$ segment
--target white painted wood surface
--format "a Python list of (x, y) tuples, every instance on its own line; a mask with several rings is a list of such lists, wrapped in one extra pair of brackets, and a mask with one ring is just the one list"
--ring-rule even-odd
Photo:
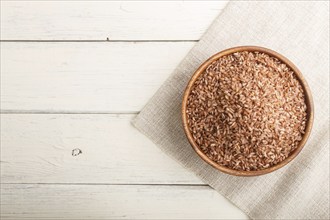
[[(135, 115), (95, 114), (1, 114), (1, 136), (2, 154), (1, 159), (2, 183), (59, 183), (132, 184), (204, 184), (192, 173), (188, 172), (176, 162), (170, 159), (149, 140), (132, 126), (130, 122)], [(72, 156), (72, 149), (80, 148), (83, 153), (77, 156)]]
[(111, 40), (198, 40), (207, 28), (219, 13), (226, 6), (226, 1), (192, 1), (105, 1), (101, 2), (89, 1), (45, 1), (1, 1), (1, 27), (2, 31), (1, 36), (1, 40), (105, 40), (108, 38)]
[(124, 42), (117, 43), (109, 42), (59, 42), (55, 43), (25, 42), (3, 42), (1, 46), (1, 110), (19, 110), (66, 111), (75, 112), (79, 111), (90, 112), (136, 112), (141, 109), (193, 46), (195, 42), (150, 42), (146, 43)]
[[(225, 6), (226, 1), (159, 1), (155, 2), (91, 1), (1, 1), (1, 170), (1, 219), (248, 219), (245, 215), (222, 196), (201, 182), (197, 177), (164, 154), (149, 140), (132, 127), (130, 121), (169, 75)], [(78, 148), (83, 153), (72, 157), (72, 150)]]
[(8, 219), (51, 219), (92, 219), (109, 219), (109, 215), (113, 219), (219, 219), (219, 215), (224, 219), (243, 219), (246, 217), (241, 213), (223, 197), (207, 186), (189, 186), (135, 185), (82, 185), (78, 187), (75, 185), (64, 185), (4, 184), (1, 191), (2, 211), (3, 218)]

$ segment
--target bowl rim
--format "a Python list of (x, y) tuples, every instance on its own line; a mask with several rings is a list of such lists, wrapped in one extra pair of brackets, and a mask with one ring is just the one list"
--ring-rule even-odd
[[(312, 94), (307, 82), (303, 76), (300, 70), (288, 59), (282, 55), (270, 49), (262, 47), (256, 46), (239, 46), (223, 50), (209, 57), (206, 61), (202, 63), (194, 73), (188, 83), (184, 92), (181, 111), (184, 130), (190, 144), (196, 153), (206, 162), (218, 170), (231, 175), (240, 176), (255, 176), (267, 174), (274, 171), (279, 169), (286, 165), (290, 162), (300, 153), (302, 149), (305, 145), (310, 135), (312, 129), (314, 117), (314, 106), (313, 101)], [(305, 131), (304, 135), (297, 148), (285, 159), (281, 162), (275, 165), (268, 168), (262, 170), (252, 171), (244, 171), (236, 170), (220, 165), (213, 161), (209, 158), (200, 150), (198, 146), (195, 142), (189, 130), (186, 112), (187, 100), (190, 93), (193, 85), (196, 80), (212, 62), (218, 59), (223, 56), (242, 51), (257, 52), (261, 52), (277, 58), (291, 68), (302, 87), (304, 92), (304, 97), (307, 108), (307, 119)]]

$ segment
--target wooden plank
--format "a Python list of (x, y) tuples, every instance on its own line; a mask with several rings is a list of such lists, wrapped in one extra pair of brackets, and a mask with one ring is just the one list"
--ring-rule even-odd
[(168, 42), (138, 43), (129, 42), (113, 43), (106, 42), (102, 43), (84, 43), (78, 42), (65, 43), (61, 42), (55, 43), (25, 43), (1, 42), (1, 110), (21, 110), (26, 111), (35, 110), (44, 111), (101, 112), (135, 112), (141, 109), (175, 68), (193, 46), (195, 42), (182, 42), (178, 43)]
[[(185, 169), (162, 152), (147, 138), (135, 129), (130, 122), (135, 115), (87, 114), (1, 114), (1, 183), (85, 183), (110, 184), (204, 184), (195, 175)], [(72, 156), (72, 150), (78, 148), (83, 152), (77, 156)]]
[(26, 185), (16, 184), (3, 184), (1, 187), (1, 219), (241, 219), (249, 219), (243, 213), (215, 191), (206, 186), (160, 186), (132, 185), (128, 186), (108, 185), (40, 185), (30, 184)]
[(198, 40), (212, 22), (225, 6), (228, 1), (171, 1), (167, 2), (163, 1), (131, 1), (127, 2), (121, 1), (1, 1), (1, 40), (105, 40), (108, 38), (112, 40)]

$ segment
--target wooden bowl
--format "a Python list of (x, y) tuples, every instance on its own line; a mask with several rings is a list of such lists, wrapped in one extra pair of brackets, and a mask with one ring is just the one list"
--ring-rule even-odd
[[(272, 50), (265, 48), (254, 46), (241, 46), (228, 49), (220, 52), (212, 56), (201, 65), (195, 72), (192, 77), (187, 86), (183, 97), (182, 108), (182, 116), (184, 129), (187, 137), (191, 145), (196, 152), (202, 159), (215, 168), (225, 173), (238, 176), (254, 176), (266, 174), (276, 170), (284, 166), (294, 159), (297, 156), (304, 146), (311, 132), (314, 116), (313, 104), (312, 95), (308, 85), (302, 74), (299, 70), (293, 63), (283, 56)], [(284, 63), (293, 70), (295, 74), (303, 89), (305, 97), (305, 102), (307, 106), (307, 117), (305, 133), (297, 148), (293, 151), (290, 154), (286, 159), (279, 163), (266, 169), (254, 171), (242, 171), (236, 170), (220, 165), (213, 161), (209, 158), (203, 153), (195, 142), (189, 130), (187, 120), (186, 110), (188, 97), (191, 91), (193, 85), (196, 80), (205, 70), (212, 62), (218, 59), (223, 56), (242, 51), (258, 51), (269, 55), (278, 59)]]

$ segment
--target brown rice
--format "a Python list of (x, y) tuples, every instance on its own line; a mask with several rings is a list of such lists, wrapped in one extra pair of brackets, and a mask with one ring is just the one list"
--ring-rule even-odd
[(237, 170), (251, 171), (264, 169), (272, 166), (282, 161), (289, 156), (292, 151), (296, 149), (304, 134), (306, 123), (306, 107), (303, 90), (293, 71), (279, 60), (264, 53), (243, 51), (224, 56), (210, 64), (204, 72), (198, 77), (193, 86), (188, 97), (186, 114), (189, 129), (196, 143), (206, 156), (221, 165)]

